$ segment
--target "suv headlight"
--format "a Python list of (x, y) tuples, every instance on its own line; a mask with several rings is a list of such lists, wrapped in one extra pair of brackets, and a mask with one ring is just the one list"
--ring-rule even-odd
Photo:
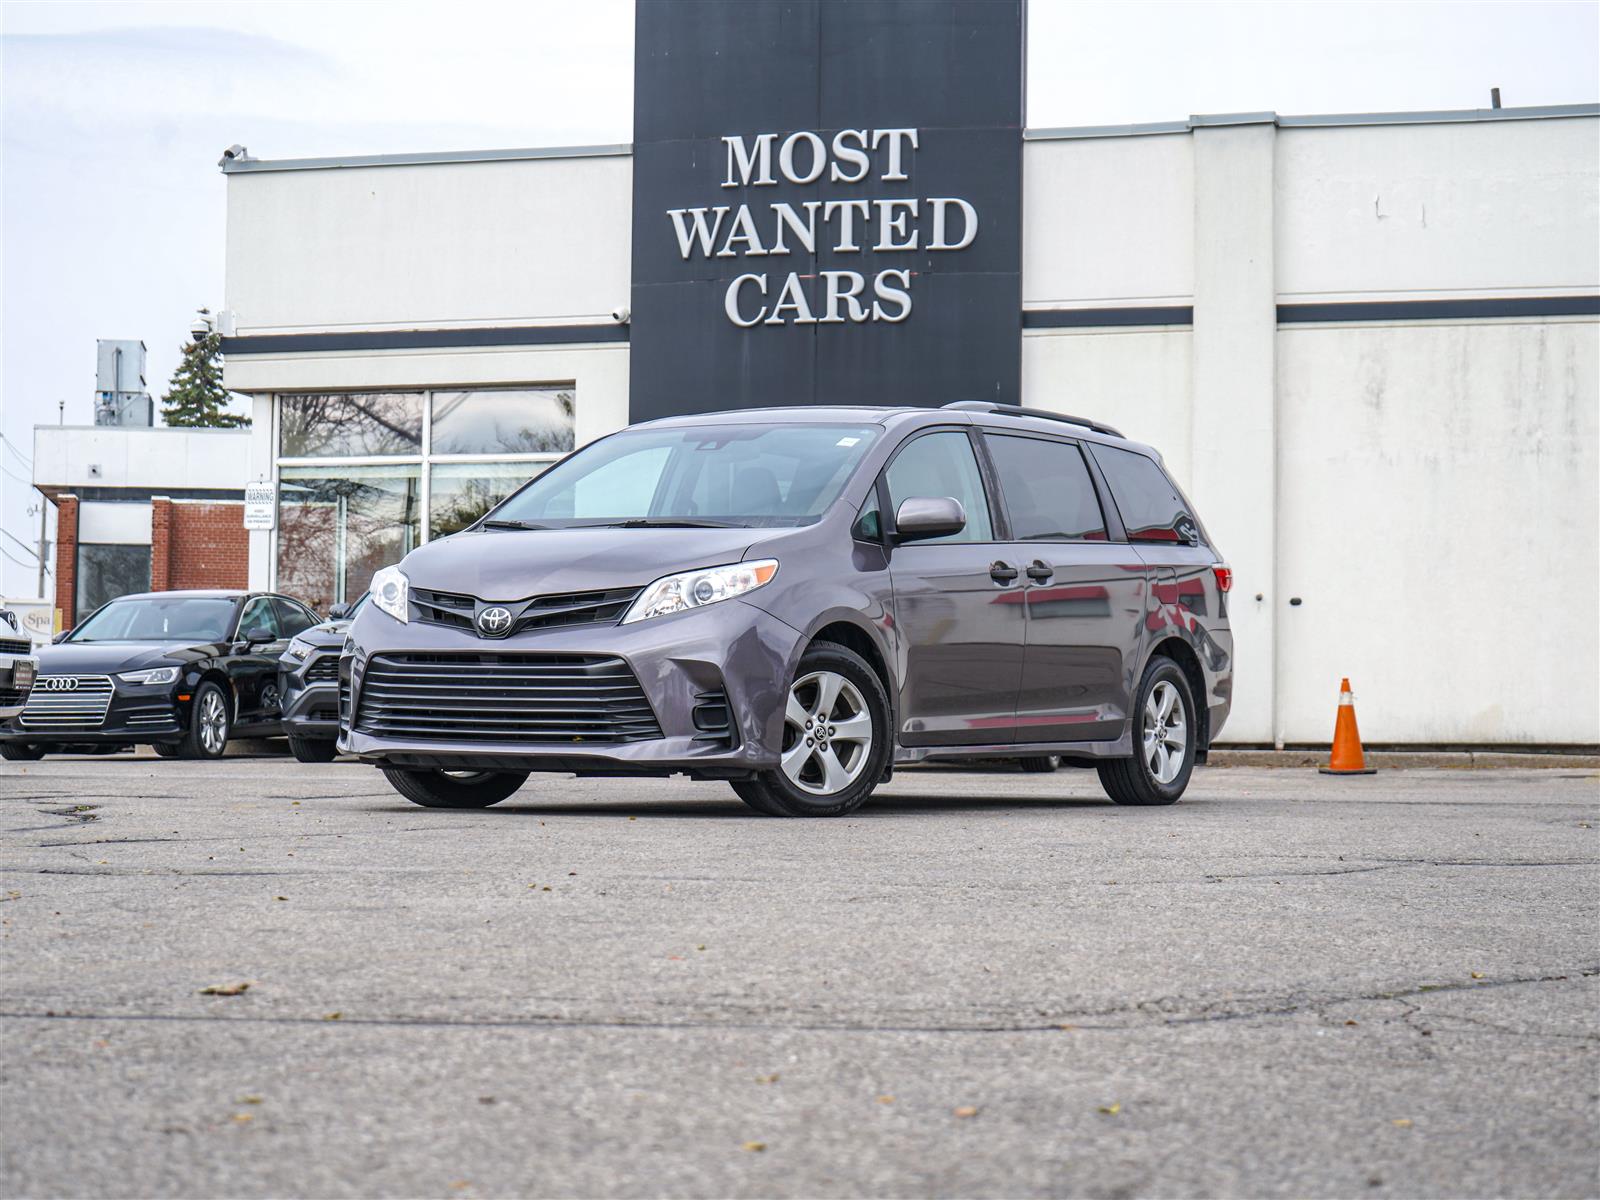
[(390, 566), (382, 569), (375, 573), (370, 583), (369, 590), (375, 605), (398, 621), (408, 624), (409, 616), (409, 583), (407, 577), (396, 567)]
[(701, 607), (745, 594), (763, 586), (775, 576), (779, 565), (777, 560), (760, 560), (669, 575), (650, 584), (629, 608), (621, 623), (628, 623)]
[(290, 642), (285, 652), (286, 657), (297, 662), (303, 661), (314, 648), (311, 643), (305, 641), (298, 637), (294, 637)]
[(117, 678), (125, 683), (147, 685), (170, 684), (176, 682), (179, 677), (181, 668), (177, 666), (166, 666), (119, 674)]

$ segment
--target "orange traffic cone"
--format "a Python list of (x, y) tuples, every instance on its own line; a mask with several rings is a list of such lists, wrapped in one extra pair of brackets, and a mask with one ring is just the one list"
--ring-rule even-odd
[(1319, 768), (1320, 773), (1338, 775), (1371, 774), (1376, 773), (1376, 768), (1366, 768), (1356, 719), (1353, 694), (1347, 677), (1341, 680), (1340, 696), (1329, 766)]

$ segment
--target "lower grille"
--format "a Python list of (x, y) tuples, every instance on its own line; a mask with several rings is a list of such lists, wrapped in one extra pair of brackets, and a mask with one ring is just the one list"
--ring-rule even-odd
[(696, 703), (692, 711), (692, 720), (697, 730), (696, 741), (714, 743), (730, 747), (736, 744), (727, 694), (720, 688), (713, 691), (698, 693), (695, 698)]
[(567, 744), (595, 742), (631, 742), (663, 736), (644, 692), (628, 665), (618, 657), (578, 655), (458, 654), (412, 654), (377, 655), (368, 661), (361, 681), (355, 731), (373, 736), (410, 739)]
[(13, 688), (0, 688), (0, 707), (12, 707), (21, 703), (25, 694), (21, 689)]
[(26, 656), (31, 654), (32, 648), (32, 641), (6, 638), (0, 638), (0, 653), (13, 654)]
[[(113, 694), (113, 685), (108, 675), (61, 676), (43, 675), (37, 679), (19, 719), (22, 726), (28, 729), (91, 729), (103, 725)], [(76, 685), (69, 688), (47, 682), (53, 680), (74, 680)]]
[(339, 653), (330, 653), (314, 658), (305, 670), (303, 678), (306, 684), (330, 683), (337, 682), (339, 669)]

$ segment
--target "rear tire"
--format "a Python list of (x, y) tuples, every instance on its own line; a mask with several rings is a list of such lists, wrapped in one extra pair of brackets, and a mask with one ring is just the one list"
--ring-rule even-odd
[(37, 761), (43, 758), (46, 752), (42, 746), (35, 744), (8, 741), (0, 743), (0, 758), (9, 761)]
[(1041, 755), (1023, 758), (1019, 760), (1019, 766), (1024, 773), (1055, 773), (1061, 765), (1061, 755)]
[(460, 809), (485, 808), (507, 799), (523, 785), (530, 773), (522, 771), (449, 772), (434, 768), (383, 768), (383, 773), (393, 787), (404, 797), (421, 806), (433, 808)]
[(1148, 663), (1135, 698), (1132, 726), (1134, 757), (1104, 762), (1097, 767), (1100, 780), (1110, 799), (1119, 805), (1154, 806), (1174, 804), (1185, 791), (1194, 767), (1198, 724), (1188, 681), (1181, 668), (1170, 658), (1155, 656)]
[(313, 739), (290, 736), (288, 740), (289, 749), (297, 761), (303, 763), (329, 763), (338, 755), (336, 741), (332, 739)]
[(805, 651), (787, 693), (780, 766), (748, 780), (732, 782), (733, 789), (748, 806), (766, 815), (790, 817), (840, 816), (856, 810), (867, 799), (890, 767), (892, 740), (888, 697), (877, 674), (858, 654), (839, 644), (819, 641)]

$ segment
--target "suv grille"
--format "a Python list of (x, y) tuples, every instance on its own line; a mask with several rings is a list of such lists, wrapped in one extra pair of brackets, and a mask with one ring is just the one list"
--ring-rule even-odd
[[(513, 623), (503, 637), (531, 629), (617, 622), (642, 589), (624, 588), (608, 590), (545, 595), (505, 603), (514, 615)], [(470, 595), (412, 588), (411, 599), (418, 611), (418, 621), (474, 630), (474, 617), (481, 600)]]
[(31, 641), (6, 638), (0, 638), (0, 653), (23, 655), (30, 655), (32, 646)]
[(337, 683), (339, 673), (339, 653), (330, 653), (314, 658), (306, 669), (303, 677), (306, 684)]
[[(37, 679), (19, 719), (23, 727), (29, 729), (87, 729), (103, 725), (113, 694), (113, 684), (107, 675), (80, 675), (76, 676), (41, 676)], [(59, 690), (48, 680), (76, 680), (76, 687), (69, 690)]]
[(353, 727), (359, 732), (379, 737), (497, 742), (539, 742), (559, 744), (639, 741), (663, 736), (651, 707), (631, 669), (620, 658), (582, 655), (456, 654), (411, 653), (375, 656), (367, 662), (360, 686), (359, 707)]

